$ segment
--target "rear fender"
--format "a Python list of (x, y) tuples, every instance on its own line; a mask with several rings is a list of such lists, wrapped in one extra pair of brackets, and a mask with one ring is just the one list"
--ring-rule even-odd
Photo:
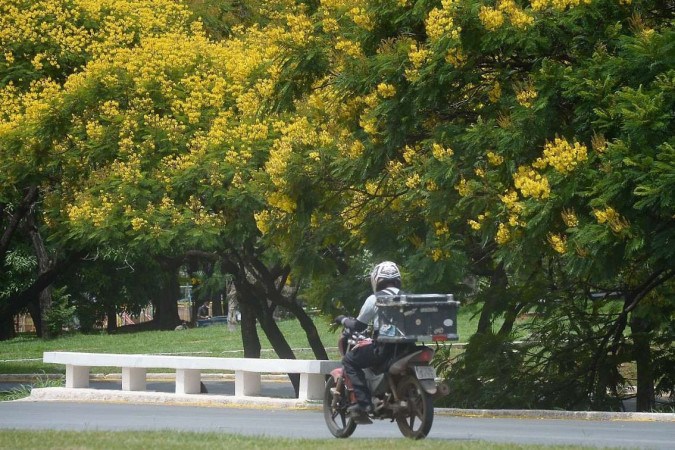
[(433, 356), (434, 350), (428, 347), (422, 347), (417, 350), (399, 359), (392, 364), (389, 369), (390, 374), (401, 375), (405, 373), (407, 369), (407, 367), (416, 363), (429, 363), (429, 362)]
[(418, 380), (425, 391), (431, 395), (435, 395), (437, 393), (438, 387), (437, 383), (433, 380)]

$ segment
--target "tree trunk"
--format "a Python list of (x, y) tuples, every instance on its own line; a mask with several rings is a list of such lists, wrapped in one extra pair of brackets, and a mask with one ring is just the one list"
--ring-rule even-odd
[(159, 262), (164, 272), (164, 278), (157, 296), (155, 299), (155, 314), (154, 319), (159, 330), (174, 330), (176, 326), (180, 323), (180, 318), (178, 312), (178, 302), (180, 295), (180, 286), (178, 272), (180, 265), (178, 261), (163, 259)]
[[(296, 359), (292, 349), (278, 327), (273, 316), (274, 309), (276, 305), (268, 306), (268, 296), (262, 285), (258, 284), (258, 280), (251, 278), (244, 281), (240, 280), (237, 284), (237, 291), (240, 296), (240, 304), (242, 311), (242, 333), (243, 331), (243, 312), (245, 308), (254, 313), (262, 329), (278, 357), (285, 359)], [(299, 374), (289, 374), (289, 378), (294, 388), (296, 395), (299, 395)]]
[[(297, 359), (293, 351), (277, 325), (273, 315), (274, 309), (274, 305), (270, 308), (265, 305), (261, 305), (261, 308), (256, 312), (260, 313), (258, 319), (265, 334), (277, 355), (283, 359)], [(295, 373), (296, 374), (288, 374), (290, 380), (295, 390), (296, 398), (299, 394), (299, 374)]]
[(4, 340), (8, 340), (12, 339), (16, 337), (16, 333), (14, 319), (14, 315), (5, 315), (0, 317), (0, 341)]
[(223, 306), (224, 290), (223, 292), (217, 293), (214, 299), (212, 299), (212, 303), (211, 314), (213, 316), (222, 316), (224, 315)]
[(117, 314), (115, 306), (111, 304), (109, 304), (106, 309), (107, 319), (107, 325), (106, 329), (109, 334), (114, 333), (117, 329)]
[(633, 316), (630, 323), (633, 341), (633, 356), (636, 363), (637, 375), (637, 387), (636, 412), (649, 412), (653, 411), (655, 404), (654, 378), (653, 374), (651, 344), (650, 329), (648, 320), (639, 318)]
[(492, 274), (490, 288), (485, 294), (485, 301), (482, 309), (477, 328), (477, 333), (484, 334), (492, 331), (492, 322), (495, 314), (498, 310), (500, 301), (504, 301), (504, 292), (507, 282), (507, 277), (502, 264), (500, 263)]
[(314, 323), (301, 306), (295, 301), (284, 302), (284, 306), (292, 313), (293, 313), (300, 323), (307, 337), (309, 344), (313, 351), (315, 358), (321, 360), (329, 360), (328, 356), (317, 329)]
[(43, 332), (44, 328), (44, 323), (41, 308), (38, 300), (37, 300), (30, 303), (27, 309), (33, 323), (35, 330), (37, 338), (43, 338), (44, 336)]
[(250, 305), (247, 301), (240, 301), (241, 323), (241, 332), (245, 358), (260, 358), (261, 354), (261, 345), (257, 331), (255, 310)]
[[(34, 210), (27, 215), (27, 224), (37, 261), (40, 275), (46, 273), (53, 268), (53, 262), (49, 257), (49, 255), (36, 223)], [(37, 335), (42, 338), (52, 338), (49, 324), (45, 323), (49, 316), (49, 312), (52, 306), (52, 296), (53, 288), (51, 284), (43, 289), (39, 294), (39, 326), (36, 324)]]

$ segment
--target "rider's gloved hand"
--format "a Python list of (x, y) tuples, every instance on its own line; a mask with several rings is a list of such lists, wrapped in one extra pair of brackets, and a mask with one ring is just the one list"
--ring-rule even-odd
[(333, 322), (336, 325), (342, 325), (343, 320), (346, 319), (346, 316), (342, 315), (340, 315), (334, 318)]

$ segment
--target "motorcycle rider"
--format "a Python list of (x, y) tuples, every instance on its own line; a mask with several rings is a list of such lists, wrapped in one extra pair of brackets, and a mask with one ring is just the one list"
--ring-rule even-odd
[[(370, 345), (358, 346), (347, 353), (343, 358), (342, 363), (346, 374), (350, 380), (357, 402), (349, 407), (348, 411), (357, 423), (371, 423), (367, 415), (371, 408), (371, 394), (367, 385), (363, 369), (379, 365), (383, 363), (390, 358), (396, 345), (379, 343), (375, 341)], [(341, 315), (334, 319), (334, 323), (338, 324), (357, 332), (365, 330), (370, 322), (373, 321), (373, 338), (375, 339), (379, 331), (379, 324), (377, 318), (377, 308), (376, 303), (378, 295), (395, 295), (399, 293), (401, 286), (401, 274), (396, 264), (390, 261), (385, 261), (376, 265), (371, 272), (370, 277), (373, 293), (366, 298), (357, 318), (352, 318)]]

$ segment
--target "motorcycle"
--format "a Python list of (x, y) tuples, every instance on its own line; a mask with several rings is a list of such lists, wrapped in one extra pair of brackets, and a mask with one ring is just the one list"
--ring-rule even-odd
[[(421, 439), (427, 436), (433, 424), (434, 412), (433, 399), (448, 394), (449, 388), (444, 384), (435, 382), (435, 368), (430, 365), (434, 352), (433, 348), (413, 343), (389, 344), (397, 346), (393, 357), (381, 367), (364, 370), (371, 395), (372, 410), (368, 412), (367, 423), (372, 423), (372, 419), (395, 421), (403, 436), (414, 439)], [(326, 383), (323, 404), (324, 417), (331, 434), (338, 438), (346, 438), (352, 435), (358, 424), (355, 418), (349, 415), (347, 408), (356, 401), (351, 383), (341, 366), (332, 371)], [(348, 351), (359, 346), (377, 345), (372, 339), (344, 328), (338, 346), (342, 357)]]

